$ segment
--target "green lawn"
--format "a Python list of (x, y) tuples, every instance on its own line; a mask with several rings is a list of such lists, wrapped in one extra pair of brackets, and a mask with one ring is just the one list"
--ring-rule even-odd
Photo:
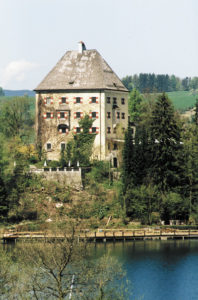
[(179, 111), (183, 112), (189, 109), (194, 107), (195, 106), (196, 98), (198, 99), (198, 94), (192, 92), (186, 91), (178, 91), (174, 92), (169, 92), (167, 93), (169, 97), (172, 101), (174, 105), (175, 109), (179, 110)]

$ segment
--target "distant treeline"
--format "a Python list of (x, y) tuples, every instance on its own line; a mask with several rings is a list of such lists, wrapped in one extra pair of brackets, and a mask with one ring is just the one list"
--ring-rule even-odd
[(165, 75), (161, 74), (156, 75), (156, 74), (145, 73), (141, 73), (138, 75), (136, 74), (132, 76), (127, 76), (122, 79), (123, 84), (131, 91), (134, 88), (138, 89), (141, 93), (165, 92), (178, 91), (184, 90), (185, 91), (198, 89), (198, 77), (187, 77), (183, 79), (179, 78), (174, 75), (170, 75), (166, 74)]
[(4, 90), (1, 86), (0, 89), (0, 96), (13, 97), (17, 97), (15, 96), (19, 97), (26, 96), (33, 97), (35, 96), (35, 92), (31, 90)]

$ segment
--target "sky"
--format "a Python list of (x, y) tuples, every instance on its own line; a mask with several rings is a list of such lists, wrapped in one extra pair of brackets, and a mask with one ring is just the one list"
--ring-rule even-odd
[(88, 49), (97, 49), (103, 57), (120, 78), (129, 75), (142, 73), (173, 74), (182, 78), (189, 76), (198, 76), (198, 0), (193, 0), (0, 0), (0, 35), (1, 39), (0, 48), (0, 86), (6, 89), (34, 89), (54, 66), (67, 50), (77, 50), (79, 41), (83, 41)]

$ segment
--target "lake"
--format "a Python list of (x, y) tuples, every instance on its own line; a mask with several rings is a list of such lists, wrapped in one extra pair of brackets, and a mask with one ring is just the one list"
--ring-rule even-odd
[(155, 241), (140, 241), (120, 243), (97, 243), (94, 249), (94, 255), (99, 256), (108, 251), (122, 262), (127, 273), (127, 276), (133, 284), (133, 299), (136, 299), (141, 296), (146, 300), (198, 300), (198, 240), (173, 240), (163, 241), (157, 240)]

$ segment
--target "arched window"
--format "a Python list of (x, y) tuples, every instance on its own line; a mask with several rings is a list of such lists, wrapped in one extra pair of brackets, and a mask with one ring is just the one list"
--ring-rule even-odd
[(64, 124), (59, 124), (58, 127), (58, 132), (61, 133), (66, 133), (70, 130), (69, 129), (68, 125)]

